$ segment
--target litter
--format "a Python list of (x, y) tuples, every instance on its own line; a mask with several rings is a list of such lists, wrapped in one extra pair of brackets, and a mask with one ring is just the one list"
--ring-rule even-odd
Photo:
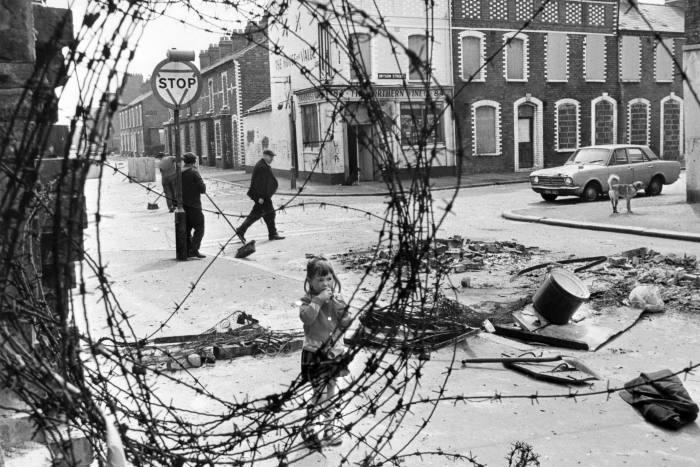
[(551, 382), (577, 385), (588, 384), (593, 380), (599, 380), (602, 378), (586, 365), (576, 358), (559, 355), (549, 357), (522, 356), (514, 357), (474, 358), (464, 359), (461, 361), (462, 365), (485, 363), (502, 363), (505, 367), (525, 374), (534, 378)]
[(663, 312), (664, 308), (664, 303), (661, 297), (657, 286), (651, 285), (639, 285), (632, 290), (629, 296), (629, 302), (632, 307), (641, 309), (647, 312), (652, 312), (654, 313)]

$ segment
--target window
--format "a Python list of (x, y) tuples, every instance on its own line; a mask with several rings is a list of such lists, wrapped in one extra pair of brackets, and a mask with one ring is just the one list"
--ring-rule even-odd
[(201, 150), (201, 155), (204, 159), (208, 157), (208, 143), (207, 126), (205, 121), (200, 122), (200, 128)]
[(603, 95), (596, 98), (591, 101), (592, 114), (591, 117), (591, 145), (602, 144), (614, 144), (617, 140), (617, 102), (605, 93)]
[(427, 43), (427, 39), (425, 35), (411, 35), (408, 39), (408, 48), (414, 55), (409, 55), (409, 80), (416, 81), (423, 80), (427, 75), (426, 70), (428, 58)]
[(228, 92), (228, 83), (227, 74), (228, 73), (224, 72), (221, 74), (222, 96), (222, 105), (227, 107), (229, 105)]
[(318, 107), (315, 103), (310, 105), (301, 105), (302, 123), (302, 141), (304, 146), (315, 145), (319, 143), (319, 128)]
[[(437, 114), (423, 104), (407, 103), (400, 103), (400, 110), (401, 132), (401, 141), (402, 145), (425, 145), (433, 143), (444, 144), (444, 130), (443, 130), (441, 114)], [(435, 109), (438, 113), (442, 109)]]
[(625, 149), (616, 149), (614, 153), (614, 159), (613, 161), (614, 165), (624, 165), (628, 164), (627, 156), (626, 151)]
[(649, 134), (649, 100), (638, 98), (629, 102), (628, 107), (628, 144), (646, 145), (648, 144)]
[(361, 79), (370, 80), (372, 75), (371, 72), (371, 38), (369, 34), (363, 34), (351, 34), (349, 37), (349, 53), (351, 60), (350, 64), (352, 80), (359, 80)]
[(623, 36), (621, 43), (621, 79), (624, 81), (640, 81), (641, 75), (641, 70), (640, 66), (641, 58), (640, 38), (636, 36)]
[(518, 35), (508, 34), (503, 37), (506, 42), (505, 59), (505, 63), (506, 79), (513, 81), (527, 81), (527, 43), (526, 36), (521, 34)]
[(558, 151), (574, 151), (579, 145), (579, 103), (572, 99), (562, 99), (556, 103), (556, 143)]
[(584, 64), (585, 68), (585, 77), (586, 81), (605, 81), (606, 77), (605, 73), (606, 63), (605, 36), (589, 34), (585, 36), (585, 60)]
[(628, 148), (627, 153), (628, 151), (628, 155), (629, 163), (640, 163), (644, 162), (644, 155), (640, 148)]
[(674, 46), (674, 42), (672, 38), (665, 38), (661, 41), (655, 41), (655, 77), (657, 82), (666, 82), (673, 81), (675, 65), (673, 60)]
[(330, 38), (329, 23), (318, 23), (318, 47), (320, 80), (324, 81), (330, 79), (332, 76), (332, 71), (330, 47)]
[(215, 146), (215, 156), (217, 159), (221, 158), (222, 152), (221, 126), (220, 121), (214, 121), (214, 132), (215, 140), (214, 138)]
[(485, 53), (485, 38), (483, 34), (473, 31), (462, 33), (460, 41), (461, 63), (461, 72), (462, 80), (467, 81), (471, 79), (474, 81), (484, 81), (485, 75), (485, 68), (483, 68)]
[(209, 106), (209, 110), (213, 110), (214, 106), (213, 95), (214, 92), (213, 79), (209, 79), (208, 82), (208, 95), (209, 103), (208, 101)]
[(473, 112), (472, 116), (473, 120), (472, 130), (473, 146), (473, 154), (477, 156), (482, 155), (496, 155), (500, 154), (500, 107), (498, 103), (490, 101), (474, 103), (472, 107)]
[(546, 76), (548, 81), (568, 81), (568, 35), (560, 33), (548, 33), (547, 38), (546, 67)]

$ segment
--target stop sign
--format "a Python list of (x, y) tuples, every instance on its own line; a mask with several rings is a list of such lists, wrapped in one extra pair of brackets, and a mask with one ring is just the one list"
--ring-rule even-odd
[(174, 109), (184, 107), (197, 99), (201, 90), (201, 77), (199, 71), (193, 63), (186, 61), (178, 61), (164, 60), (157, 65), (154, 70), (151, 77), (151, 87), (156, 98), (166, 107)]

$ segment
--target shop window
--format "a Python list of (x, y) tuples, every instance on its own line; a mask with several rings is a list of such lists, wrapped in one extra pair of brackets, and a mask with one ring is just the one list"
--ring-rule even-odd
[(527, 57), (528, 51), (527, 36), (520, 34), (516, 35), (512, 34), (506, 34), (504, 38), (506, 43), (505, 54), (505, 65), (506, 79), (510, 81), (527, 81), (527, 72), (528, 62)]
[(426, 35), (412, 35), (408, 37), (408, 48), (413, 53), (411, 58), (409, 56), (409, 80), (416, 81), (420, 81), (427, 78), (426, 70), (427, 70), (428, 53), (427, 46), (428, 44)]
[(624, 81), (640, 81), (641, 77), (641, 47), (640, 38), (636, 36), (623, 36), (621, 42), (621, 79)]
[(371, 80), (371, 35), (363, 33), (361, 34), (351, 34), (349, 37), (349, 53), (352, 58), (350, 66), (351, 70), (351, 80), (359, 80), (363, 78), (367, 80)]
[(485, 55), (485, 36), (481, 33), (474, 31), (469, 31), (461, 34), (460, 44), (461, 60), (462, 80), (467, 81), (484, 81), (485, 73), (485, 68), (483, 68)]
[(304, 146), (311, 146), (319, 144), (320, 140), (319, 135), (319, 124), (318, 107), (315, 103), (310, 105), (301, 105), (302, 123), (302, 141)]
[(498, 103), (490, 101), (478, 102), (472, 106), (473, 112), (472, 118), (473, 120), (472, 134), (473, 142), (473, 152), (475, 156), (492, 155), (500, 155), (500, 107)]
[(434, 112), (423, 104), (401, 103), (400, 108), (401, 134), (401, 139), (402, 145), (411, 145), (444, 144), (444, 131), (442, 123), (442, 116), (441, 109), (436, 108)]
[(547, 38), (546, 67), (546, 75), (548, 81), (553, 81), (564, 82), (568, 80), (568, 38), (567, 34), (557, 33), (548, 33)]
[(605, 73), (606, 63), (605, 36), (601, 35), (588, 34), (585, 38), (585, 79), (588, 81), (605, 81), (606, 78)]
[(668, 82), (673, 81), (675, 65), (673, 58), (674, 48), (674, 40), (671, 38), (665, 38), (660, 41), (655, 41), (655, 77), (657, 82)]

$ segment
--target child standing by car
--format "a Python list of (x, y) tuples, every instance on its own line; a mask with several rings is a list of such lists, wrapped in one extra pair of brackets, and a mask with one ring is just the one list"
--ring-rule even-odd
[(310, 422), (317, 413), (322, 413), (326, 418), (322, 431), (318, 432), (310, 427), (305, 430), (304, 437), (306, 443), (313, 446), (320, 446), (321, 442), (332, 445), (342, 444), (341, 431), (332, 424), (333, 417), (330, 403), (337, 391), (337, 377), (348, 375), (347, 362), (342, 341), (342, 335), (352, 322), (347, 305), (337, 294), (342, 289), (330, 262), (323, 257), (315, 257), (308, 261), (306, 279), (304, 284), (305, 296), (301, 298), (300, 317), (303, 323), (305, 337), (301, 359), (301, 369), (302, 379), (311, 383), (314, 393), (311, 401), (307, 408)]

